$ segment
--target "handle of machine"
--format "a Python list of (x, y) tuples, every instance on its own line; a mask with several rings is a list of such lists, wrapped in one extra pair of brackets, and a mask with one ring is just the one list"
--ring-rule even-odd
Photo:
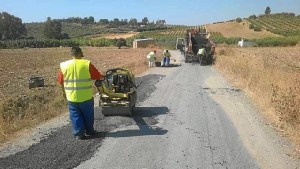
[(100, 89), (98, 88), (102, 86), (104, 79), (100, 80), (96, 80), (94, 83), (94, 84), (96, 87), (99, 93), (101, 93)]

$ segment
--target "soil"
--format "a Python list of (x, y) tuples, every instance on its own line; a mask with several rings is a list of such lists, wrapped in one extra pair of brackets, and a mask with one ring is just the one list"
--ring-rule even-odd
[[(0, 101), (9, 96), (17, 96), (26, 93), (31, 93), (36, 91), (28, 89), (28, 78), (32, 76), (44, 76), (46, 88), (42, 90), (49, 90), (48, 86), (54, 86), (57, 84), (56, 80), (59, 69), (60, 62), (71, 59), (70, 52), (70, 48), (57, 48), (35, 49), (28, 48), (30, 49), (16, 49), (0, 50), (0, 79), (1, 83), (0, 88)], [(83, 47), (82, 50), (86, 59), (91, 60), (92, 64), (104, 74), (107, 69), (117, 67), (126, 67), (131, 69), (136, 74), (143, 72), (147, 69), (147, 62), (146, 55), (153, 49), (139, 49), (125, 48), (123, 49), (111, 48)], [(158, 55), (162, 53), (162, 51), (158, 49)]]

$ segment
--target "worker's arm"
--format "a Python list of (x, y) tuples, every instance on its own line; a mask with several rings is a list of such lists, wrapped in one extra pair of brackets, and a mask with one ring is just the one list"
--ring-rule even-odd
[(92, 63), (91, 64), (90, 62), (89, 71), (91, 75), (91, 79), (94, 80), (99, 80), (103, 78), (102, 74), (98, 71)]
[(65, 90), (64, 89), (64, 84), (63, 75), (61, 71), (59, 71), (58, 78), (57, 82), (58, 80), (58, 82), (61, 86), (63, 94), (63, 97), (66, 98)]

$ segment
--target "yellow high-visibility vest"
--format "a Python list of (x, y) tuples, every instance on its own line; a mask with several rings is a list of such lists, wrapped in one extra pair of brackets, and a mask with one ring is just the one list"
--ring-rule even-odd
[(167, 57), (171, 57), (171, 54), (168, 52), (164, 52), (163, 55)]
[(198, 52), (198, 54), (203, 55), (205, 54), (205, 49), (204, 48), (200, 48)]
[(64, 80), (64, 88), (66, 95), (68, 101), (75, 102), (81, 102), (89, 100), (92, 98), (92, 83), (91, 76), (89, 70), (90, 61), (82, 59), (73, 59), (60, 63), (60, 68), (62, 72)]
[(147, 56), (147, 59), (150, 61), (154, 62), (155, 61), (154, 57), (155, 59), (155, 53), (154, 52), (150, 52)]

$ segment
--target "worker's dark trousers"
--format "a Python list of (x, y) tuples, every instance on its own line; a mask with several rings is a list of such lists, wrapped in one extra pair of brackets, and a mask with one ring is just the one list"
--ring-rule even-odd
[(169, 66), (170, 62), (170, 57), (166, 57), (165, 66)]
[(92, 98), (93, 99), (83, 102), (79, 103), (73, 102), (68, 102), (69, 107), (70, 117), (72, 124), (72, 132), (74, 136), (83, 136), (86, 131), (87, 134), (91, 134), (94, 130), (94, 99)]

